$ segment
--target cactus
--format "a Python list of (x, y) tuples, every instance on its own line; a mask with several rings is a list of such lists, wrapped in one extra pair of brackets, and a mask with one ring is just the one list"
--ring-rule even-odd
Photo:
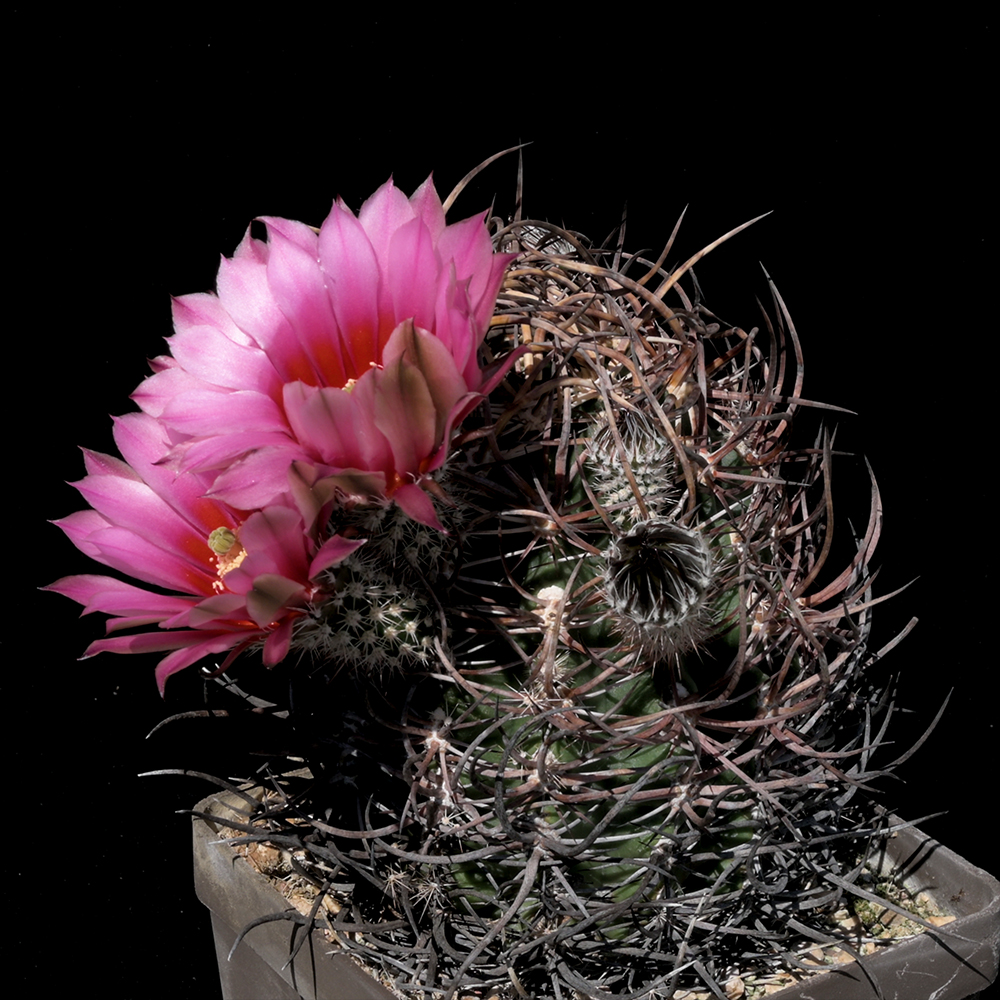
[(832, 915), (886, 825), (855, 794), (870, 778), (879, 695), (869, 684), (870, 560), (880, 529), (880, 507), (873, 481), (871, 516), (845, 567), (832, 568), (831, 437), (822, 429), (806, 447), (791, 440), (792, 421), (803, 408), (801, 350), (793, 323), (772, 285), (773, 318), (748, 331), (723, 323), (683, 289), (688, 270), (592, 249), (579, 236), (548, 224), (517, 219), (496, 231), (497, 247), (521, 254), (506, 278), (485, 348), (495, 358), (524, 350), (507, 377), (467, 420), (439, 480), (435, 507), (448, 535), (414, 524), (390, 506), (361, 506), (335, 515), (367, 544), (329, 572), (341, 601), (297, 625), (300, 645), (313, 650), (291, 677), (310, 776), (279, 776), (245, 835), (306, 846), (314, 879), (342, 905), (330, 928), (343, 947), (383, 969), (383, 979), (402, 995), (641, 998), (671, 996), (698, 986), (720, 992), (735, 970), (784, 966), (809, 934), (836, 938)]

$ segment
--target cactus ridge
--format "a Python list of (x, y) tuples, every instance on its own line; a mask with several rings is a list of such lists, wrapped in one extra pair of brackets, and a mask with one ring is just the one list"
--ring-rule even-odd
[[(447, 537), (413, 526), (383, 508), (350, 514), (369, 541), (338, 569), (342, 605), (302, 627), (340, 636), (315, 644), (335, 665), (298, 677), (327, 733), (304, 751), (312, 777), (274, 777), (271, 793), (247, 827), (250, 837), (292, 836), (309, 849), (313, 876), (339, 904), (328, 925), (341, 946), (382, 968), (384, 980), (401, 996), (653, 998), (700, 986), (718, 994), (735, 969), (763, 974), (792, 960), (806, 938), (791, 926), (837, 938), (832, 916), (887, 826), (856, 795), (880, 773), (870, 762), (892, 706), (868, 680), (872, 576), (868, 568), (880, 529), (882, 508), (873, 482), (870, 519), (844, 567), (832, 567), (831, 438), (824, 430), (805, 448), (790, 444), (791, 422), (803, 407), (801, 346), (781, 298), (771, 286), (775, 316), (749, 332), (723, 323), (683, 289), (683, 275), (620, 251), (603, 252), (555, 225), (517, 220), (497, 230), (497, 246), (521, 253), (508, 273), (485, 346), (489, 360), (527, 349), (467, 423), (439, 483), (443, 510), (453, 510)], [(387, 634), (414, 621), (407, 663), (372, 687), (364, 673), (391, 657)], [(367, 639), (345, 623), (350, 612), (382, 629)]]

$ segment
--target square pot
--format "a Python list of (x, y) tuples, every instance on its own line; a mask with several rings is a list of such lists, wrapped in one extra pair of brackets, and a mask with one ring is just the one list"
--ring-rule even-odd
[[(769, 995), (767, 1000), (958, 1000), (982, 994), (997, 977), (1000, 942), (1000, 882), (912, 826), (896, 833), (887, 843), (880, 868), (901, 871), (910, 891), (926, 891), (940, 907), (958, 917), (952, 923), (897, 942), (855, 962), (833, 966), (830, 970)], [(314, 929), (292, 963), (288, 963), (293, 933), (304, 934), (304, 929), (285, 920), (255, 926), (226, 960), (240, 930), (256, 918), (289, 909), (289, 904), (270, 881), (218, 837), (226, 817), (241, 818), (233, 807), (238, 800), (221, 793), (200, 801), (195, 810), (221, 819), (217, 824), (195, 816), (193, 827), (196, 893), (211, 912), (224, 1000), (394, 1000), (393, 994), (348, 955), (331, 953), (331, 946), (320, 931)]]

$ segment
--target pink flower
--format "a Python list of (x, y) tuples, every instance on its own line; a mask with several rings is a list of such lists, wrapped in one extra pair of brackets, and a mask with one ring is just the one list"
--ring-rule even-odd
[(408, 200), (389, 180), (365, 203), (357, 217), (338, 200), (318, 232), (298, 222), (266, 217), (267, 242), (246, 235), (232, 259), (222, 259), (216, 294), (190, 294), (175, 300), (172, 357), (161, 357), (133, 398), (171, 429), (175, 444), (169, 460), (179, 469), (203, 473), (212, 483), (211, 496), (243, 509), (261, 508), (289, 489), (289, 469), (297, 462), (300, 476), (347, 496), (394, 499), (415, 520), (441, 527), (422, 485), (446, 461), (453, 430), (503, 373), (484, 379), (477, 357), (510, 255), (495, 254), (481, 216), (446, 226), (442, 204), (429, 178)]
[(136, 579), (174, 593), (160, 593), (104, 575), (68, 576), (46, 587), (84, 604), (84, 613), (99, 611), (112, 615), (108, 632), (155, 624), (157, 629), (92, 642), (84, 656), (106, 651), (122, 653), (172, 650), (155, 669), (161, 694), (167, 677), (207, 655), (228, 652), (224, 667), (248, 646), (262, 641), (264, 662), (271, 666), (283, 659), (289, 650), (293, 625), (323, 593), (317, 576), (364, 543), (335, 536), (322, 544), (305, 532), (303, 514), (285, 498), (251, 514), (204, 496), (205, 483), (193, 473), (177, 476), (160, 462), (170, 444), (162, 427), (149, 415), (138, 413), (116, 419), (115, 439), (125, 460), (85, 450), (87, 476), (76, 486), (93, 507), (56, 522), (83, 553)]

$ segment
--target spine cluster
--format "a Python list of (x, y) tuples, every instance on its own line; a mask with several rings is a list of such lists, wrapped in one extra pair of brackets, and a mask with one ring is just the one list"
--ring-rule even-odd
[[(442, 608), (434, 593), (443, 578), (454, 569), (455, 534), (446, 534), (412, 520), (393, 504), (374, 503), (338, 510), (330, 530), (365, 539), (365, 543), (340, 564), (324, 573), (322, 591), (324, 596), (297, 625), (295, 643), (326, 669), (346, 668), (378, 676), (406, 669), (426, 667), (432, 654), (435, 637), (447, 642), (447, 629), (442, 626)], [(454, 530), (457, 524), (456, 511), (450, 510), (448, 520)]]
[(677, 465), (673, 448), (663, 432), (642, 409), (622, 410), (615, 419), (614, 429), (605, 415), (595, 426), (592, 443), (587, 456), (591, 482), (598, 499), (618, 525), (632, 526), (644, 517), (643, 508), (652, 516), (663, 514), (678, 493), (675, 483)]
[(643, 658), (653, 660), (692, 649), (709, 625), (707, 602), (713, 580), (712, 557), (708, 544), (698, 531), (680, 526), (664, 518), (651, 518), (638, 524), (611, 544), (606, 553), (605, 592), (611, 616), (627, 639), (640, 648)]

